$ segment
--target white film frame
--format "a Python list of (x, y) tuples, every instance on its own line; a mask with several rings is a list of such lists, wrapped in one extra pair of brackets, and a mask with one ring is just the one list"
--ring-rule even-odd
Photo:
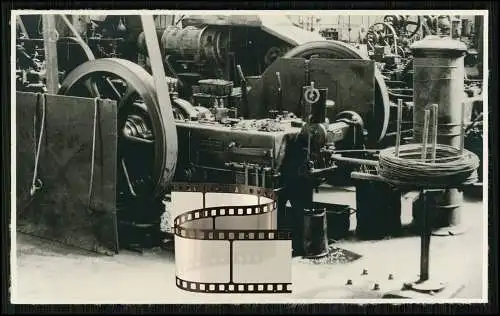
[(197, 183), (174, 183), (171, 195), (172, 199), (171, 208), (175, 238), (176, 286), (181, 289), (194, 292), (213, 293), (291, 293), (292, 278), (291, 267), (291, 233), (277, 230), (276, 209), (276, 196), (273, 190), (253, 186)]

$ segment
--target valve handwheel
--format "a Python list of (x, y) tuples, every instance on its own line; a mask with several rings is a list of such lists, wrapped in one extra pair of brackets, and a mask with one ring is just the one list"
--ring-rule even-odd
[(311, 87), (310, 85), (304, 92), (304, 97), (305, 101), (309, 103), (309, 104), (313, 104), (317, 102), (318, 101), (320, 97), (320, 93), (319, 90), (314, 87), (314, 83), (311, 83)]

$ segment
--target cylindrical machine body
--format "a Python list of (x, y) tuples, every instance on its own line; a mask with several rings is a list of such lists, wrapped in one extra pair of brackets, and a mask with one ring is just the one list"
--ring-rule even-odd
[[(470, 117), (470, 109), (466, 109), (462, 114), (464, 98), (464, 57), (467, 48), (464, 43), (448, 38), (443, 38), (436, 36), (429, 36), (413, 44), (412, 48), (415, 58), (413, 62), (414, 72), (413, 142), (418, 143), (423, 143), (424, 115), (427, 105), (438, 104), (438, 116), (437, 143), (452, 146), (459, 148), (462, 143), (463, 134), (462, 133), (463, 125), (462, 121), (469, 121), (465, 118)], [(449, 189), (444, 192), (441, 199), (435, 201), (434, 206), (436, 218), (442, 219), (432, 224), (436, 228), (442, 228), (446, 229), (453, 226), (458, 226), (458, 212), (463, 200), (462, 192), (457, 189)], [(429, 128), (427, 141), (431, 142), (434, 137), (433, 129)]]
[(163, 33), (161, 40), (161, 46), (165, 55), (173, 55), (180, 56), (186, 59), (191, 59), (195, 60), (199, 59), (201, 51), (200, 50), (200, 43), (202, 34), (204, 30), (195, 27), (189, 26), (185, 28), (181, 28), (174, 26), (168, 26)]
[[(464, 59), (466, 46), (461, 42), (446, 38), (433, 37), (429, 36), (411, 46), (416, 57), (413, 62), (414, 72), (414, 84), (413, 135), (415, 143), (422, 143), (424, 120), (424, 112), (427, 105), (438, 104), (438, 143), (458, 147), (461, 143), (462, 111), (462, 104), (464, 100)], [(430, 130), (427, 138), (430, 143), (434, 135)]]
[(160, 45), (162, 50), (162, 54), (175, 56), (180, 59), (185, 60), (192, 60), (198, 62), (205, 61), (222, 63), (225, 57), (227, 42), (227, 37), (225, 32), (216, 28), (210, 27), (199, 28), (194, 26), (189, 26), (182, 28), (175, 26), (167, 26), (164, 30), (160, 40)]
[(316, 258), (328, 255), (327, 225), (326, 211), (325, 207), (320, 209), (305, 210), (304, 215), (304, 231), (303, 238), (304, 257), (311, 258)]

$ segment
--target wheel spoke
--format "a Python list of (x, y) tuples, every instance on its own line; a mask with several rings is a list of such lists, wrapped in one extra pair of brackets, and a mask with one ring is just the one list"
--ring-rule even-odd
[(117, 100), (121, 100), (123, 96), (121, 94), (109, 78), (110, 77), (106, 77), (105, 80), (106, 82), (110, 87), (113, 92), (117, 98)]
[(130, 179), (127, 167), (125, 161), (122, 157), (121, 162), (122, 170), (129, 189), (130, 194), (135, 197), (137, 196), (137, 195), (131, 182)]
[(126, 133), (123, 133), (123, 135), (124, 139), (133, 143), (150, 144), (154, 144), (154, 140), (147, 139), (130, 135)]
[(87, 78), (89, 79), (85, 80), (84, 85), (85, 86), (92, 97), (101, 98), (101, 95), (97, 87), (97, 85), (93, 80), (93, 78)]

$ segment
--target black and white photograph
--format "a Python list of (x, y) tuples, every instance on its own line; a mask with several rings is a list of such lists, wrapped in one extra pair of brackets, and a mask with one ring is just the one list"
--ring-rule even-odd
[(487, 10), (319, 10), (313, 11), (257, 10), (193, 11), (160, 10), (12, 10), (11, 15), (11, 214), (10, 295), (12, 304), (327, 304), (488, 303), (488, 180), (488, 17)]

